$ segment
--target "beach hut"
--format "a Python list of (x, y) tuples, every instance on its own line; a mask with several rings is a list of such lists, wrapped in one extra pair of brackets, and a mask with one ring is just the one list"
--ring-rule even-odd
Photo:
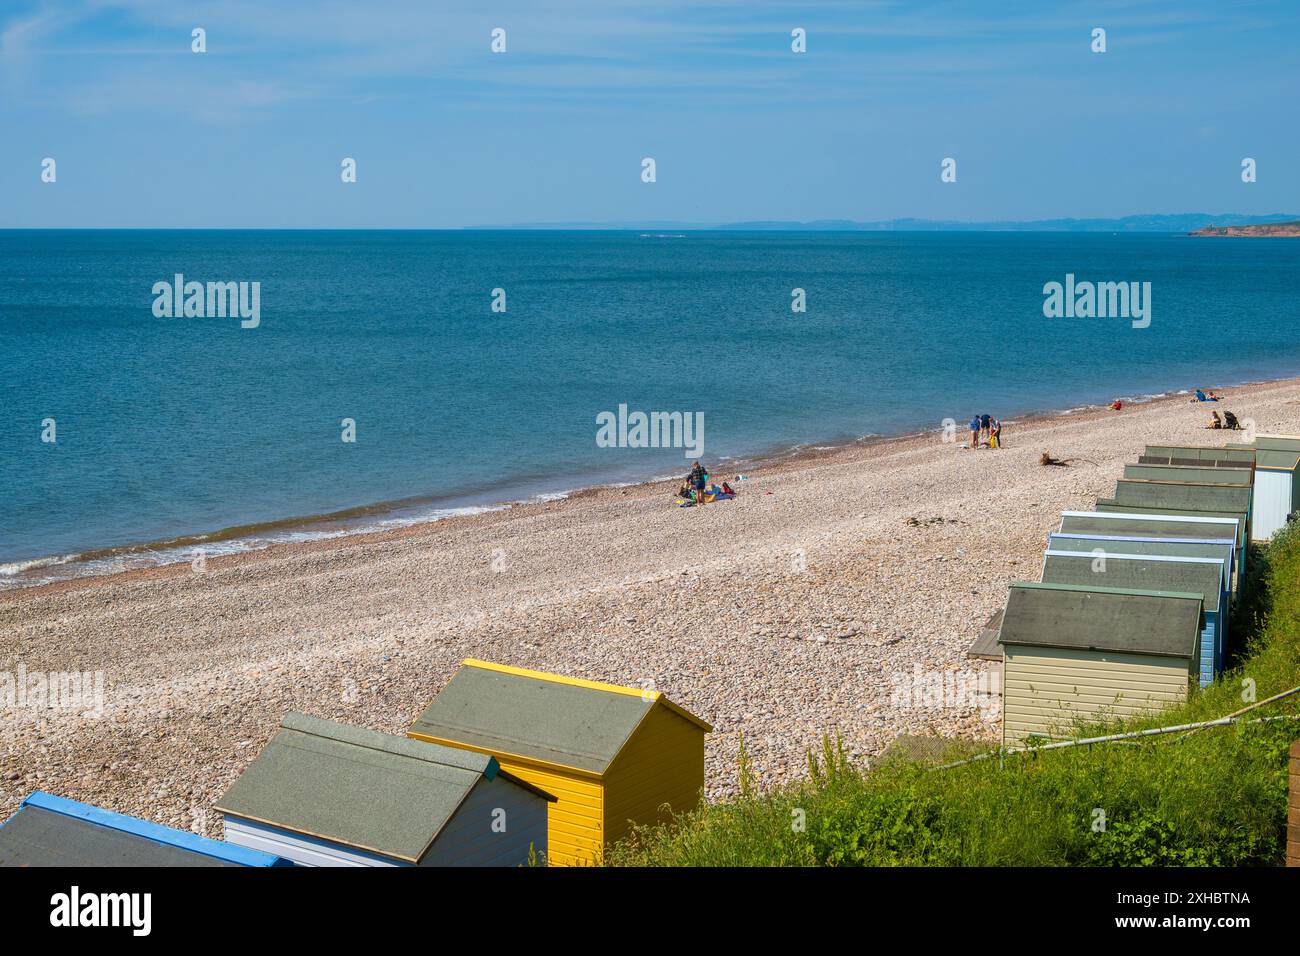
[(1176, 512), (1162, 509), (1146, 510), (1138, 506), (1118, 505), (1100, 498), (1096, 511), (1061, 511), (1061, 532), (1067, 532), (1132, 535), (1150, 537), (1202, 538), (1231, 537), (1236, 543), (1236, 580), (1243, 581), (1245, 574), (1245, 519), (1243, 515), (1187, 510)]
[(999, 636), (1004, 652), (1003, 693), (1003, 743), (1011, 747), (1032, 738), (1069, 738), (1076, 723), (1126, 718), (1174, 706), (1186, 700), (1198, 674), (1202, 603), (1197, 594), (1020, 582), (1011, 583)]
[(1164, 513), (1144, 513), (1118, 510), (1113, 512), (1095, 511), (1090, 512), (1072, 511), (1062, 512), (1058, 532), (1063, 533), (1119, 534), (1128, 536), (1162, 538), (1216, 539), (1227, 537), (1234, 539), (1240, 547), (1243, 542), (1243, 534), (1240, 517), (1229, 515), (1200, 515), (1190, 512), (1180, 515)]
[(543, 857), (547, 847), (546, 808), (551, 796), (507, 772), (492, 757), (290, 713), (270, 742), (219, 801), (216, 809), (223, 814), (227, 842), (273, 852), (303, 866), (525, 866), (535, 853)]
[(1053, 532), (1048, 535), (1048, 550), (1089, 550), (1100, 547), (1110, 551), (1122, 551), (1127, 553), (1219, 558), (1224, 562), (1225, 576), (1222, 586), (1231, 603), (1237, 587), (1235, 542), (1229, 532), (1219, 537), (1183, 538), (1112, 534), (1065, 533)]
[(1244, 567), (1244, 550), (1251, 537), (1251, 501), (1254, 488), (1244, 487), (1188, 483), (1181, 484), (1120, 479), (1117, 483), (1114, 497), (1107, 499), (1098, 499), (1097, 510), (1106, 510), (1113, 505), (1158, 513), (1193, 513), (1213, 516), (1226, 515), (1240, 518), (1242, 525), (1241, 547)]
[(1291, 514), (1300, 509), (1300, 481), (1295, 480), (1300, 464), (1300, 436), (1258, 435), (1255, 440), (1256, 452), (1256, 468), (1254, 474), (1254, 485), (1257, 502), (1252, 529), (1252, 540), (1267, 541), (1287, 523)]
[(1234, 486), (1217, 484), (1119, 479), (1112, 499), (1118, 503), (1165, 508), (1188, 509), (1241, 513), (1250, 521), (1252, 489), (1249, 485)]
[(1202, 598), (1203, 618), (1199, 651), (1199, 682), (1202, 687), (1209, 685), (1222, 670), (1224, 631), (1228, 610), (1228, 594), (1224, 588), (1225, 570), (1223, 557), (1189, 557), (1169, 555), (1122, 553), (1123, 545), (1101, 547), (1091, 550), (1049, 550), (1045, 553), (1041, 582), (1085, 586), (1102, 586), (1124, 589), (1198, 594)]
[(0, 867), (255, 867), (288, 866), (289, 862), (274, 855), (224, 843), (37, 790), (22, 801), (18, 810), (0, 828)]
[(1253, 447), (1246, 445), (1230, 445), (1219, 447), (1147, 445), (1139, 461), (1145, 463), (1183, 465), (1223, 468), (1252, 468), (1255, 461), (1255, 452)]
[(1094, 514), (1123, 515), (1141, 519), (1168, 518), (1171, 522), (1186, 521), (1226, 521), (1234, 525), (1237, 544), (1237, 575), (1239, 580), (1244, 580), (1247, 566), (1248, 522), (1245, 515), (1238, 512), (1208, 511), (1193, 509), (1161, 508), (1149, 506), (1120, 504), (1112, 499), (1098, 499)]
[(1122, 475), (1125, 479), (1183, 483), (1199, 483), (1221, 485), (1251, 486), (1253, 477), (1251, 468), (1233, 468), (1201, 467), (1161, 464), (1127, 464)]
[(599, 859), (604, 847), (626, 836), (632, 823), (651, 824), (665, 820), (670, 811), (682, 812), (694, 808), (701, 798), (704, 781), (704, 737), (712, 727), (654, 690), (625, 687), (501, 665), (468, 659), (407, 732), (414, 738), (493, 755), (506, 770), (554, 794), (559, 799), (549, 807), (549, 863), (556, 865), (588, 864)]

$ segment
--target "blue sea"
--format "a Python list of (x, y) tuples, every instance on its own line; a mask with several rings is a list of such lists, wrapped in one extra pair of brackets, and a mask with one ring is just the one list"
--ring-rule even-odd
[[(412, 522), (607, 484), (685, 473), (692, 457), (682, 448), (601, 447), (596, 416), (619, 411), (703, 413), (703, 462), (719, 473), (796, 449), (930, 429), (984, 412), (1000, 417), (1300, 374), (1300, 240), (1197, 239), (1166, 234), (435, 231), (4, 231), (0, 233), (0, 587)], [(1150, 327), (1115, 318), (1045, 318), (1043, 286), (1071, 274), (1079, 281), (1151, 282)], [(260, 325), (244, 329), (238, 317), (156, 317), (154, 286), (179, 273), (189, 282), (260, 282)], [(807, 312), (790, 309), (795, 288), (805, 290)], [(355, 421), (355, 442), (342, 441), (344, 419)], [(505, 312), (493, 311), (494, 289), (504, 290)]]

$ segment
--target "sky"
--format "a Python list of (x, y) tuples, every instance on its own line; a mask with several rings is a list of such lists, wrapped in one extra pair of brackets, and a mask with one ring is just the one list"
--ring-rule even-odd
[[(0, 228), (446, 228), (552, 222), (939, 219), (977, 221), (1195, 212), (1259, 214), (1300, 211), (1300, 2), (1142, 2), (770, 2), (766, 0), (537, 0), (517, 2), (225, 0), (208, 4), (161, 0), (4, 0), (0, 5)], [(940, 182), (941, 161), (956, 159), (957, 182)], [(357, 160), (357, 182), (340, 181), (344, 157)], [(1240, 180), (1244, 157), (1257, 160), (1257, 182)], [(506, 53), (491, 52), (493, 29), (505, 29)], [(206, 53), (191, 51), (193, 29), (206, 30)], [(55, 159), (57, 181), (42, 183), (42, 160)], [(1106, 30), (1106, 53), (1092, 52), (1094, 27)], [(790, 49), (795, 28), (806, 30), (806, 53)], [(656, 182), (641, 181), (645, 157), (655, 159)]]

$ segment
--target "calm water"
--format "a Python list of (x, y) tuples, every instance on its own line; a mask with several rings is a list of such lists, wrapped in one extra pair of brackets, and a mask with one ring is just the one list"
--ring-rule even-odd
[[(1293, 375), (1300, 369), (1300, 240), (1196, 240), (1170, 235), (906, 233), (832, 234), (449, 232), (49, 232), (0, 232), (0, 495), (0, 583), (33, 580), (20, 562), (400, 501), (333, 526), (253, 528), (206, 552), (284, 537), (415, 518), (609, 481), (629, 481), (684, 471), (690, 460), (680, 450), (597, 447), (596, 415), (625, 403), (633, 410), (704, 412), (704, 461), (938, 426), (946, 416), (964, 423), (974, 411), (1010, 415), (1177, 389)], [(1069, 273), (1091, 281), (1151, 281), (1152, 326), (1140, 330), (1119, 319), (1044, 319), (1042, 286)], [(188, 279), (261, 282), (261, 326), (245, 330), (232, 318), (155, 318), (152, 285), (179, 272)], [(807, 314), (790, 312), (794, 287), (807, 290)], [(340, 441), (343, 418), (356, 419), (357, 442)], [(57, 422), (57, 443), (41, 443), (42, 420)], [(491, 293), (506, 289), (508, 312), (491, 312)], [(125, 558), (100, 555), (99, 571)]]

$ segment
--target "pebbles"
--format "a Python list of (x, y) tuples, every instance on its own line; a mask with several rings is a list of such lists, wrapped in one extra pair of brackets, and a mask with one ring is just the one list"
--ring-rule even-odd
[[(1003, 450), (968, 452), (931, 435), (848, 449), (804, 463), (793, 461), (754, 472), (736, 500), (684, 511), (672, 507), (670, 486), (599, 490), (573, 500), (528, 506), (362, 537), (308, 543), (208, 561), (205, 574), (193, 574), (189, 565), (0, 595), (0, 671), (105, 671), (106, 697), (100, 719), (70, 711), (4, 712), (0, 748), (0, 820), (34, 787), (215, 836), (221, 827), (212, 805), (293, 710), (401, 734), (467, 656), (658, 690), (715, 725), (706, 745), (706, 780), (713, 800), (738, 793), (737, 753), (742, 739), (761, 786), (794, 780), (806, 773), (805, 753), (829, 734), (865, 763), (901, 734), (962, 736), (995, 743), (999, 727), (974, 706), (925, 707), (897, 693), (916, 674), (986, 669), (963, 655), (986, 618), (1004, 602), (1008, 580), (1036, 577), (1045, 537), (1062, 509), (1089, 509), (1147, 442), (1222, 443), (1202, 429), (1200, 411), (1179, 399), (1018, 425)], [(1294, 431), (1295, 383), (1234, 390), (1228, 405), (1263, 431)], [(1101, 464), (1045, 469), (1037, 458), (1046, 447)]]

